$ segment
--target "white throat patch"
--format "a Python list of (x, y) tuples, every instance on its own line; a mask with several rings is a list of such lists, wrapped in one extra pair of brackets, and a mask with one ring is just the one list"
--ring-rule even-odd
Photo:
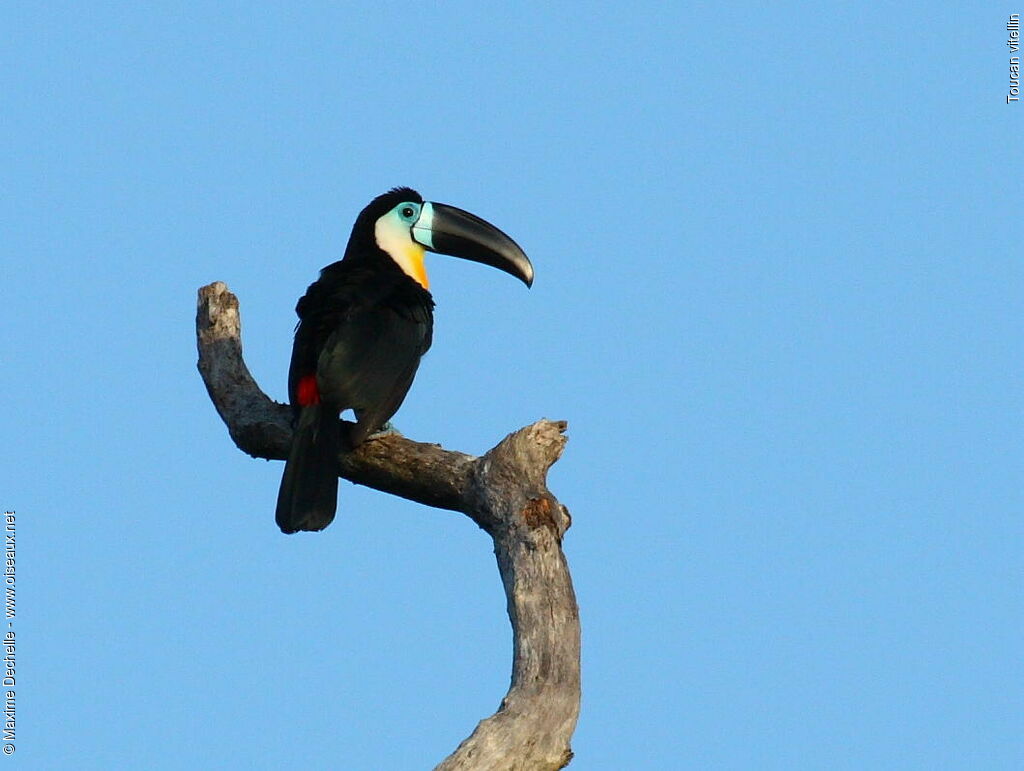
[(401, 220), (395, 212), (390, 212), (377, 220), (375, 224), (375, 239), (378, 246), (391, 257), (402, 270), (425, 289), (429, 289), (429, 283), (425, 268), (424, 257), (426, 251), (422, 245), (413, 240), (409, 225)]

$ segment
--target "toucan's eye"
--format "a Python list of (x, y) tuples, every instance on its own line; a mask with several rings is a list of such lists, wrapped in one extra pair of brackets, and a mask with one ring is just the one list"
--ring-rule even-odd
[(401, 217), (406, 220), (412, 220), (417, 214), (418, 207), (413, 204), (401, 204), (399, 211)]

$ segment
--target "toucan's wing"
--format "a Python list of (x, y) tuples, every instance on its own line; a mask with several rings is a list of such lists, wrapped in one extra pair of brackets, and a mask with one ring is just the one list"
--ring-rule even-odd
[(301, 379), (315, 373), (321, 399), (337, 411), (351, 408), (357, 411), (359, 427), (351, 439), (357, 443), (388, 420), (400, 406), (413, 380), (420, 358), (430, 346), (432, 331), (432, 301), (428, 293), (401, 273), (369, 271), (340, 262), (328, 267), (300, 301), (297, 308), (300, 317), (289, 376), (290, 399), (296, 404), (296, 390)]

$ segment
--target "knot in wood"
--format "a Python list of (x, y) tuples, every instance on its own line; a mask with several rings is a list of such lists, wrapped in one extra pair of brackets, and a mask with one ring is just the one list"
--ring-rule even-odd
[(522, 511), (522, 518), (526, 525), (531, 529), (536, 529), (545, 526), (550, 527), (553, 531), (558, 532), (558, 527), (554, 515), (554, 508), (550, 500), (544, 496), (539, 498), (530, 498), (527, 502)]

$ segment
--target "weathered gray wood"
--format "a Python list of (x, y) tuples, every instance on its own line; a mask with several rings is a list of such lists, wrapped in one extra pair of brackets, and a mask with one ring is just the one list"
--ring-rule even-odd
[[(561, 541), (571, 522), (568, 512), (546, 488), (546, 473), (565, 447), (565, 423), (543, 420), (512, 433), (480, 458), (391, 435), (369, 440), (355, 450), (338, 456), (340, 477), (421, 503), (464, 513), (492, 536), (514, 636), (512, 683), (496, 714), (481, 721), (473, 732), (437, 770), (519, 771), (562, 768), (571, 760), (570, 740), (577, 721), (580, 699), (580, 632), (578, 609)], [(256, 458), (285, 459), (292, 433), (290, 408), (269, 399), (254, 381), (242, 358), (238, 299), (219, 281), (199, 289), (197, 318), (198, 366), (210, 396), (237, 447)], [(268, 523), (273, 506), (268, 502)]]

